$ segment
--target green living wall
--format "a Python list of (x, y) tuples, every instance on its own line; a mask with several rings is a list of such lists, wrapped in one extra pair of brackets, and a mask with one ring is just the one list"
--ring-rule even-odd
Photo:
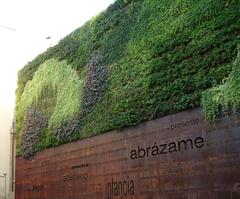
[[(26, 65), (18, 74), (18, 87), (16, 93), (17, 147), (18, 153), (27, 158), (31, 158), (35, 152), (64, 143), (99, 134), (111, 130), (133, 125), (165, 115), (200, 106), (202, 93), (210, 98), (203, 97), (203, 103), (206, 108), (213, 91), (208, 91), (209, 88), (219, 85), (227, 78), (231, 83), (232, 70), (237, 67), (237, 49), (240, 39), (240, 11), (240, 1), (234, 0), (117, 0), (114, 4), (60, 41), (57, 45), (48, 49)], [(218, 110), (222, 105), (216, 105)], [(209, 120), (215, 117), (210, 115)], [(210, 113), (213, 109), (208, 108)], [(38, 125), (33, 124), (38, 121)]]

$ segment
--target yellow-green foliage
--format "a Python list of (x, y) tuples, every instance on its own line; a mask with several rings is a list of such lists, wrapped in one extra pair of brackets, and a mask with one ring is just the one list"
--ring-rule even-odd
[(231, 72), (226, 82), (221, 85), (214, 87), (203, 93), (202, 100), (202, 105), (204, 110), (204, 114), (206, 119), (211, 122), (217, 119), (221, 111), (225, 112), (226, 111), (233, 111), (233, 112), (240, 108), (240, 53), (239, 51), (237, 58), (233, 64), (233, 67)]
[(49, 116), (49, 127), (53, 128), (80, 111), (81, 101), (81, 93), (83, 85), (83, 80), (81, 80), (76, 72), (64, 61), (59, 62), (55, 58), (47, 61), (39, 67), (38, 71), (34, 75), (32, 80), (28, 82), (20, 99), (17, 105), (17, 119), (18, 128), (22, 129), (21, 128), (24, 116), (27, 109), (32, 106), (37, 107), (38, 110), (44, 113)]

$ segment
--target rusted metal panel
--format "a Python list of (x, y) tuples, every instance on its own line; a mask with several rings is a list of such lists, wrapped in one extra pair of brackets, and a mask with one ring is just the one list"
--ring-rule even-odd
[(223, 118), (218, 123), (210, 125), (203, 121), (201, 109), (195, 109), (190, 111), (184, 112), (150, 121), (137, 126), (120, 131), (115, 131), (76, 142), (49, 149), (37, 154), (33, 160), (27, 161), (18, 156), (16, 167), (16, 199), (108, 199), (115, 198), (138, 199), (240, 199), (240, 117)]

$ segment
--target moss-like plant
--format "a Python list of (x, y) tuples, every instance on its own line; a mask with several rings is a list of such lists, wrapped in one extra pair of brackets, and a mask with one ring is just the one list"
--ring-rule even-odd
[(75, 114), (80, 112), (83, 81), (84, 80), (80, 80), (78, 74), (64, 61), (59, 62), (55, 59), (51, 59), (42, 64), (38, 70), (34, 75), (33, 80), (29, 81), (26, 86), (24, 92), (21, 97), (19, 102), (17, 104), (17, 119), (18, 129), (21, 129), (23, 118), (26, 112), (27, 108), (34, 106), (38, 107), (44, 113), (49, 116), (49, 128), (53, 128), (63, 122), (70, 118)]
[(203, 91), (202, 100), (202, 104), (204, 111), (205, 119), (211, 122), (215, 121), (218, 117), (221, 111), (224, 113), (225, 112), (236, 112), (240, 107), (240, 52), (239, 52), (237, 57), (233, 64), (231, 73), (224, 83), (218, 86), (212, 88), (204, 92)]

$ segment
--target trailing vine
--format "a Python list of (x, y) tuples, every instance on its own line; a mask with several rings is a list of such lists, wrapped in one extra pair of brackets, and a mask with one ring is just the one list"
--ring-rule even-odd
[(221, 112), (226, 113), (236, 113), (237, 111), (240, 107), (240, 50), (237, 57), (232, 66), (232, 70), (229, 76), (224, 83), (218, 86), (212, 88), (202, 93), (202, 104), (204, 112), (204, 115), (207, 121), (212, 122), (216, 120), (219, 116)]

